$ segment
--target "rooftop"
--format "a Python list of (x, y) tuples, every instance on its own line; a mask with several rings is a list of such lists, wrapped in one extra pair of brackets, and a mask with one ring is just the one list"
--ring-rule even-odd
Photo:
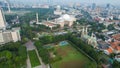
[(44, 25), (51, 26), (55, 26), (55, 24), (49, 22), (45, 22)]
[(112, 48), (108, 48), (107, 50), (110, 54), (114, 52), (113, 51)]
[(120, 52), (120, 41), (116, 41), (114, 42), (110, 42), (111, 47), (116, 50), (119, 50)]
[(104, 41), (100, 40), (99, 42), (98, 40), (98, 44), (99, 46), (98, 47), (102, 49), (106, 49), (109, 48), (110, 45)]
[(117, 35), (113, 35), (112, 38), (116, 40), (120, 41), (120, 34), (115, 34)]

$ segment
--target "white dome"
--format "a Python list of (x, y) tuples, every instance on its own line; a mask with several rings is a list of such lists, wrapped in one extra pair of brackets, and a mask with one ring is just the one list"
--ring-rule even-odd
[(61, 6), (59, 5), (57, 5), (57, 9), (61, 9)]
[(66, 14), (62, 16), (63, 19), (67, 21), (69, 21), (71, 19), (70, 15)]

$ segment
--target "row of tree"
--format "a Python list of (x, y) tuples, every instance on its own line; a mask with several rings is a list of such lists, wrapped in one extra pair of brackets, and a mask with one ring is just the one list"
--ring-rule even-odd
[(49, 62), (49, 55), (47, 49), (44, 48), (42, 43), (38, 41), (36, 41), (34, 45), (36, 46), (40, 57), (41, 57), (43, 62), (46, 64), (50, 63)]

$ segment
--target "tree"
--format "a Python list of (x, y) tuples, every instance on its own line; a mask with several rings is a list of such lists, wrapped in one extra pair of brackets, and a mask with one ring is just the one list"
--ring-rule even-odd
[(12, 55), (13, 54), (9, 51), (5, 51), (3, 52), (8, 60), (11, 59)]
[(113, 67), (116, 68), (120, 68), (120, 63), (119, 62), (115, 60), (113, 63)]
[(4, 45), (5, 46), (0, 47), (0, 67), (3, 68), (20, 68), (24, 66), (26, 66), (27, 52), (25, 51), (27, 51), (25, 46), (23, 46), (19, 43), (21, 42), (17, 42), (15, 43), (11, 42)]
[(108, 25), (107, 29), (110, 30), (114, 30), (115, 28), (114, 29), (114, 24), (109, 24), (111, 25)]

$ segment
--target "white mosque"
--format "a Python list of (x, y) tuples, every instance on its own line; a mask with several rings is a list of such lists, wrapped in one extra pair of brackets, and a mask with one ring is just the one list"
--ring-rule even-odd
[(59, 24), (62, 28), (66, 25), (68, 25), (70, 28), (74, 23), (75, 20), (76, 22), (76, 18), (71, 15), (65, 14), (60, 17), (56, 19), (55, 20), (55, 24)]
[(91, 45), (95, 48), (98, 48), (96, 47), (98, 46), (96, 37), (92, 32), (92, 35), (90, 37), (88, 34), (88, 28), (86, 27), (85, 29), (84, 26), (81, 34), (82, 41), (83, 40), (87, 42), (87, 43)]
[(58, 26), (56, 25), (60, 25), (61, 29), (62, 28), (66, 25), (68, 25), (70, 27), (73, 25), (76, 20), (76, 18), (74, 16), (66, 14), (61, 15), (60, 17), (52, 20), (48, 20), (40, 23), (38, 19), (38, 14), (36, 14), (36, 19), (37, 17), (36, 22), (37, 20), (36, 24), (41, 24), (46, 26), (52, 29), (52, 28)]

